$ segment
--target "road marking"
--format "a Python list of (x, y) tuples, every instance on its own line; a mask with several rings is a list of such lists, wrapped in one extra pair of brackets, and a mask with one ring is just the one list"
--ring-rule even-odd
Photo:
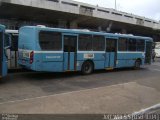
[(160, 71), (160, 69), (150, 69), (148, 70), (156, 71)]
[(139, 115), (149, 112), (153, 110), (157, 110), (160, 109), (160, 103), (157, 104), (152, 106), (141, 110), (137, 112), (135, 112), (131, 115)]
[(1, 102), (0, 105), (8, 103), (12, 103), (26, 101), (31, 100), (44, 98), (56, 96), (69, 94), (74, 93), (85, 92), (86, 91), (95, 90), (108, 87), (113, 87), (117, 86), (126, 85), (130, 83), (135, 83), (133, 82), (129, 82), (127, 83), (119, 84), (115, 85), (105, 86), (93, 88), (88, 89), (84, 89), (80, 90), (67, 92), (54, 94), (52, 95), (43, 96), (30, 98), (20, 100), (10, 101), (5, 102)]
[(156, 66), (160, 67), (160, 64), (153, 64), (151, 65)]

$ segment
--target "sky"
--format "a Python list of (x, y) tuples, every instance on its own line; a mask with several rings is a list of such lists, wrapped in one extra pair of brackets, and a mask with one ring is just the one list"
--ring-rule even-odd
[[(160, 19), (160, 0), (116, 0), (117, 10), (125, 12), (130, 13), (141, 16), (148, 18), (149, 18), (159, 21)], [(107, 8), (115, 8), (115, 0), (74, 0), (77, 1), (85, 3), (88, 3), (94, 5), (96, 5)]]

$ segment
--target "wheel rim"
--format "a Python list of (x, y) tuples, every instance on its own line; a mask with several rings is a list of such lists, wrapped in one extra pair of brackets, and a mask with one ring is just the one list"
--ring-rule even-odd
[(84, 69), (86, 72), (90, 71), (90, 65), (91, 64), (87, 63), (84, 68)]

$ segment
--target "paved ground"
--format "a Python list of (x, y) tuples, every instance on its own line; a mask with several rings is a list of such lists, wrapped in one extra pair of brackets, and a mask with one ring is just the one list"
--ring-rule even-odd
[[(0, 84), (0, 113), (132, 113), (146, 108), (154, 105), (160, 103), (160, 61), (158, 60), (150, 66), (148, 66), (139, 70), (127, 69), (122, 69), (111, 71), (96, 71), (93, 75), (83, 76), (79, 73), (38, 73), (30, 72), (14, 73), (10, 73), (5, 82)], [(158, 109), (154, 111), (159, 111)]]

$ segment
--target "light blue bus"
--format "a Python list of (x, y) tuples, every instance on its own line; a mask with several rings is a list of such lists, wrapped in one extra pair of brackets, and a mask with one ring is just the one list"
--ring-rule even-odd
[(127, 67), (131, 67), (140, 68), (140, 66), (146, 64), (151, 64), (152, 41), (153, 42), (152, 38), (129, 35), (94, 32), (86, 30), (68, 29), (53, 28), (49, 28), (44, 26), (25, 26), (19, 29), (19, 35), (19, 46), (18, 44), (19, 57), (18, 61), (21, 66), (28, 69), (35, 71), (55, 72), (76, 71), (80, 71), (84, 74), (89, 74), (98, 69), (109, 69)]
[(7, 56), (6, 51), (9, 47), (10, 41), (10, 36), (7, 34), (5, 34), (5, 26), (1, 25), (0, 26), (0, 79), (5, 76), (7, 75), (7, 68), (8, 70), (7, 65)]

